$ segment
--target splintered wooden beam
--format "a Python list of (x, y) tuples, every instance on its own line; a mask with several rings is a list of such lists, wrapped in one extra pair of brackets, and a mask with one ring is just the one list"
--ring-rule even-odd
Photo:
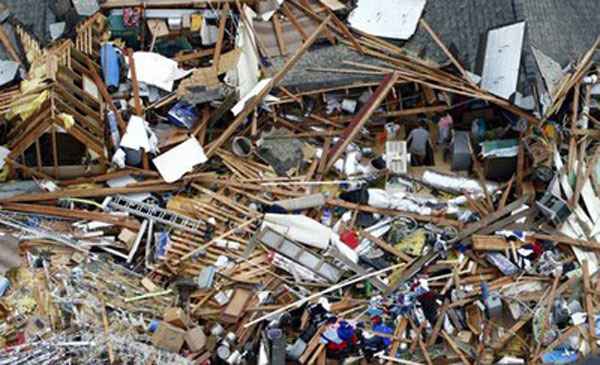
[(219, 64), (222, 50), (225, 31), (225, 28), (230, 7), (228, 3), (224, 3), (221, 9), (221, 14), (218, 31), (218, 35), (214, 55), (214, 65), (217, 70), (219, 69)]
[(406, 262), (411, 262), (412, 258), (402, 251), (389, 244), (383, 240), (374, 236), (363, 230), (360, 230), (360, 235), (367, 239), (371, 241), (385, 251), (394, 255), (402, 260)]
[[(304, 13), (314, 21), (318, 23), (322, 22), (323, 20), (318, 14), (314, 12), (309, 2), (305, 0), (294, 1), (290, 0), (287, 2)], [(333, 46), (336, 44), (336, 39), (330, 30), (331, 29), (324, 29), (323, 34)], [(333, 30), (334, 26), (330, 24), (330, 26)]]
[[(585, 298), (584, 306), (587, 312), (588, 318), (594, 318), (594, 308), (592, 295), (591, 291), (591, 287), (590, 274), (589, 269), (588, 260), (583, 260), (582, 264), (583, 274), (583, 279)], [(592, 356), (598, 353), (598, 349), (595, 331), (596, 332), (595, 324), (594, 326), (589, 325), (588, 327), (590, 339), (589, 340), (592, 350)]]
[(483, 228), (488, 226), (519, 208), (529, 199), (529, 195), (526, 195), (511, 203), (507, 205), (502, 209), (499, 209), (495, 212), (489, 215), (484, 217), (480, 220), (476, 222), (471, 224), (460, 230), (457, 240), (461, 240), (472, 235), (472, 234), (477, 232)]
[(287, 73), (298, 61), (310, 47), (330, 21), (330, 16), (324, 22), (320, 24), (310, 37), (304, 43), (286, 62), (282, 68), (278, 71), (268, 83), (252, 100), (247, 103), (239, 115), (231, 122), (226, 130), (221, 134), (217, 140), (210, 144), (207, 150), (206, 155), (210, 157), (231, 137), (236, 130), (247, 118), (254, 110), (264, 97), (268, 95), (272, 88), (280, 82), (284, 78)]
[(587, 164), (585, 172), (583, 176), (579, 175), (577, 176), (576, 185), (575, 191), (570, 202), (572, 207), (574, 207), (577, 205), (581, 191), (585, 183), (591, 176), (600, 157), (600, 147), (597, 147), (596, 150)]
[(283, 3), (280, 8), (282, 12), (285, 16), (288, 19), (304, 40), (308, 39), (309, 35), (299, 22), (287, 5), (287, 4)]
[(554, 301), (554, 299), (557, 294), (557, 287), (560, 277), (561, 276), (556, 276), (553, 283), (550, 293), (545, 299), (545, 309), (543, 313), (545, 313), (544, 319), (540, 331), (540, 336), (538, 339), (536, 348), (534, 354), (536, 355), (540, 353), (541, 347), (544, 340), (546, 336), (545, 335), (548, 325), (550, 317), (552, 305)]
[(134, 184), (125, 187), (90, 189), (81, 189), (65, 190), (54, 192), (41, 192), (18, 195), (13, 197), (0, 199), (0, 205), (9, 202), (22, 202), (45, 201), (51, 201), (59, 199), (68, 198), (98, 197), (117, 194), (129, 194), (145, 192), (157, 192), (174, 191), (179, 189), (183, 186), (180, 184), (158, 184), (154, 185)]
[[(572, 106), (571, 125), (570, 130), (571, 132), (569, 144), (569, 150), (567, 164), (567, 170), (569, 173), (573, 171), (576, 157), (576, 135), (572, 132), (577, 129), (577, 121), (579, 112), (580, 92), (580, 83), (578, 82), (574, 89), (574, 98)], [(571, 206), (574, 207), (574, 205)]]
[(135, 62), (133, 55), (133, 50), (129, 48), (128, 53), (128, 57), (131, 74), (131, 79), (134, 98), (134, 101), (136, 113), (137, 116), (143, 117), (144, 113), (143, 106), (140, 97)]
[(358, 113), (354, 120), (344, 132), (336, 144), (332, 148), (327, 156), (327, 163), (325, 168), (325, 172), (329, 171), (335, 163), (344, 152), (347, 147), (357, 135), (362, 127), (368, 122), (379, 106), (387, 96), (389, 92), (393, 87), (401, 74), (394, 72), (387, 75), (379, 86)]
[(117, 123), (122, 133), (126, 130), (126, 125), (119, 112), (110, 95), (107, 90), (106, 86), (100, 76), (99, 76), (93, 63), (89, 58), (86, 58), (85, 61), (92, 77), (98, 89), (104, 100), (109, 106), (115, 115)]
[(456, 344), (450, 335), (444, 330), (442, 330), (441, 335), (458, 355), (461, 359), (463, 364), (469, 365), (471, 364), (468, 360), (465, 355), (461, 350)]
[(14, 48), (3, 30), (1, 26), (0, 27), (0, 40), (10, 55), (13, 60), (17, 62), (24, 68), (25, 68), (22, 61), (21, 60), (17, 54)]
[(146, 0), (142, 2), (139, 0), (108, 0), (100, 5), (101, 8), (106, 9), (141, 6), (142, 5), (147, 8), (176, 7), (182, 6), (195, 7), (204, 7), (208, 5), (213, 5), (216, 3), (232, 3), (236, 1), (246, 4), (253, 4), (255, 0), (217, 0), (219, 1), (211, 0)]
[(331, 15), (333, 23), (339, 27), (339, 31), (348, 39), (361, 55), (364, 55), (365, 53), (363, 48), (347, 27), (343, 22), (339, 20), (332, 10), (320, 1), (319, 3), (328, 15)]
[(140, 225), (136, 220), (130, 219), (123, 216), (81, 210), (65, 209), (51, 206), (31, 204), (9, 203), (2, 203), (2, 209), (6, 210), (33, 213), (51, 215), (76, 219), (93, 220), (115, 225), (133, 230), (138, 230)]
[(15, 169), (19, 168), (26, 172), (39, 178), (51, 181), (55, 181), (53, 180), (55, 179), (47, 175), (40, 171), (38, 171), (25, 165), (23, 165), (7, 157), (6, 156), (5, 161), (5, 162), (12, 166)]
[[(402, 317), (398, 322), (396, 328), (394, 332), (394, 336), (398, 337), (403, 338), (408, 324), (408, 320), (404, 317)], [(395, 340), (393, 340), (390, 348), (389, 355), (390, 357), (395, 358), (399, 348), (401, 344), (401, 341)], [(388, 361), (388, 365), (392, 363)]]
[(288, 51), (284, 38), (283, 29), (282, 30), (282, 25), (277, 15), (278, 14), (274, 14), (271, 19), (274, 31), (275, 36), (280, 52), (283, 56), (287, 55)]
[(458, 61), (452, 54), (435, 32), (425, 20), (421, 17), (420, 23), (425, 29), (429, 34), (435, 42), (446, 55), (467, 81), (472, 85), (476, 85), (474, 81), (472, 80), (470, 76)]

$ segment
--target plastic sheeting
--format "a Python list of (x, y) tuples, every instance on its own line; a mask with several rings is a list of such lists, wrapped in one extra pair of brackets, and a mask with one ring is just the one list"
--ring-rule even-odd
[[(156, 53), (146, 52), (135, 52), (133, 56), (136, 67), (136, 73), (138, 82), (142, 82), (151, 85), (155, 86), (166, 91), (171, 92), (175, 81), (187, 76), (193, 72), (191, 71), (185, 71), (178, 68), (178, 63), (168, 58)], [(131, 68), (127, 77), (131, 79)]]
[[(459, 177), (453, 177), (428, 170), (424, 172), (422, 179), (424, 183), (430, 186), (444, 190), (460, 193), (463, 189), (473, 194), (483, 194), (484, 192), (478, 180)], [(491, 192), (498, 188), (498, 184), (486, 182), (487, 189)]]
[(265, 215), (264, 220), (263, 227), (267, 226), (297, 242), (320, 249), (324, 249), (328, 248), (333, 232), (330, 228), (306, 216), (300, 215), (272, 214), (270, 213)]
[(471, 217), (472, 213), (467, 210), (459, 208), (457, 205), (465, 202), (463, 197), (446, 201), (441, 201), (434, 198), (425, 197), (403, 192), (388, 193), (384, 190), (380, 189), (368, 189), (368, 205), (385, 209), (392, 209), (427, 216), (431, 216), (435, 214), (437, 210), (444, 209), (445, 214), (453, 216), (460, 220), (465, 221)]

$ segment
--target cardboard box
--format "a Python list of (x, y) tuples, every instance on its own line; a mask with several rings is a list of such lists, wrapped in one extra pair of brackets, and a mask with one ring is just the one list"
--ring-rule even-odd
[(187, 345), (192, 352), (198, 352), (204, 349), (207, 341), (207, 337), (204, 332), (203, 327), (199, 326), (191, 329), (187, 331), (184, 338)]
[(213, 335), (210, 335), (207, 340), (205, 346), (207, 351), (212, 352), (214, 352), (217, 346), (218, 342), (219, 341), (217, 337)]
[(160, 322), (158, 327), (153, 335), (152, 339), (152, 343), (155, 347), (177, 353), (181, 350), (184, 340), (185, 331), (179, 328), (169, 324), (165, 322)]
[(118, 239), (124, 243), (126, 246), (130, 251), (137, 237), (137, 233), (125, 228), (120, 233), (118, 237)]
[(231, 299), (228, 304), (221, 313), (220, 320), (227, 323), (236, 323), (240, 319), (244, 312), (245, 308), (249, 301), (252, 297), (253, 293), (245, 289), (237, 288), (233, 294)]
[(186, 330), (194, 327), (194, 323), (187, 315), (182, 308), (171, 307), (166, 309), (163, 318), (165, 322)]

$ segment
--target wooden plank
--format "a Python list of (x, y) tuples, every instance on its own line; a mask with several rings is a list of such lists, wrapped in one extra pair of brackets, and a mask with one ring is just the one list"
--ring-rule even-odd
[[(577, 129), (577, 123), (579, 107), (580, 97), (580, 93), (581, 83), (579, 82), (575, 85), (574, 92), (574, 99), (572, 104), (571, 117), (571, 123), (570, 130), (573, 131)], [(568, 157), (567, 170), (570, 174), (574, 169), (574, 165), (576, 157), (576, 136), (571, 132), (569, 143), (569, 150)], [(576, 191), (575, 197), (579, 198)]]
[(387, 96), (400, 76), (399, 73), (393, 72), (385, 77), (383, 81), (380, 85), (361, 109), (355, 119), (345, 131), (338, 141), (329, 152), (327, 158), (327, 163), (325, 168), (325, 172), (329, 171), (338, 159), (345, 151), (346, 147), (350, 144), (357, 135), (362, 127), (370, 120), (375, 111)]
[(57, 108), (62, 111), (70, 115), (80, 124), (90, 130), (94, 135), (99, 136), (103, 136), (103, 131), (98, 125), (93, 123), (77, 110), (73, 108), (65, 102), (59, 97), (55, 96), (54, 102)]
[(467, 139), (467, 144), (469, 148), (471, 155), (473, 163), (473, 169), (476, 173), (479, 180), (480, 185), (484, 193), (487, 204), (486, 210), (490, 211), (494, 210), (493, 202), (490, 194), (487, 187), (484, 176), (482, 168), (477, 154), (473, 148), (470, 139)]
[(49, 119), (45, 119), (40, 123), (36, 126), (25, 133), (11, 149), (11, 153), (7, 156), (10, 158), (14, 158), (18, 156), (24, 152), (32, 144), (50, 127), (51, 123)]
[(441, 335), (442, 333), (442, 336), (452, 348), (458, 355), (461, 359), (462, 360), (462, 364), (470, 365), (471, 364), (463, 353), (448, 333), (444, 330), (442, 330)]
[(80, 87), (68, 79), (67, 75), (60, 72), (57, 75), (57, 80), (60, 81), (57, 86), (59, 86), (68, 89), (73, 92), (76, 96), (82, 99), (82, 102), (86, 101), (89, 105), (85, 104), (93, 111), (94, 114), (99, 114), (101, 105), (99, 101), (90, 95), (86, 92)]
[(557, 287), (560, 276), (555, 276), (550, 293), (545, 299), (544, 304), (545, 306), (544, 315), (545, 313), (544, 320), (540, 329), (540, 335), (537, 342), (536, 348), (534, 352), (535, 355), (539, 354), (543, 342), (545, 338), (546, 330), (548, 326), (551, 314), (551, 310), (554, 299), (557, 293)]
[(532, 235), (532, 239), (533, 238), (541, 240), (545, 240), (554, 241), (559, 243), (566, 244), (578, 247), (582, 247), (590, 249), (600, 250), (600, 242), (588, 240), (579, 240), (571, 238), (566, 236), (560, 235), (552, 235), (536, 233)]
[(509, 181), (504, 191), (500, 201), (499, 203), (498, 210), (503, 209), (505, 206), (508, 198), (510, 194), (510, 192), (516, 176), (514, 174)]
[(77, 189), (54, 192), (45, 192), (24, 194), (8, 198), (0, 199), (0, 204), (3, 204), (7, 202), (23, 202), (46, 201), (51, 201), (64, 198), (98, 197), (116, 194), (125, 194), (145, 192), (156, 192), (175, 191), (181, 188), (181, 184), (163, 184), (151, 185), (135, 184), (126, 187), (89, 189)]
[[(188, 7), (201, 7), (203, 8), (216, 3), (233, 3), (237, 0), (218, 0), (219, 1), (211, 0), (143, 0), (143, 6), (148, 8), (173, 7), (187, 6)], [(109, 0), (99, 6), (104, 9), (109, 9), (140, 6), (141, 5), (140, 0)], [(250, 5), (254, 4), (254, 0), (238, 0), (242, 3)]]
[(10, 55), (13, 60), (19, 63), (23, 69), (26, 69), (23, 63), (16, 52), (14, 48), (10, 42), (6, 34), (1, 26), (0, 27), (0, 40)]
[(441, 329), (445, 318), (446, 312), (450, 303), (449, 299), (447, 297), (444, 301), (439, 313), (437, 320), (433, 328), (432, 333), (427, 343), (427, 346), (430, 347), (434, 345), (437, 339), (439, 333)]
[(308, 39), (309, 35), (299, 22), (287, 5), (287, 4), (283, 3), (280, 8), (282, 12), (302, 37), (304, 40)]
[(28, 173), (39, 178), (51, 181), (55, 180), (54, 179), (40, 171), (38, 171), (25, 165), (23, 165), (10, 158), (6, 157), (5, 159), (6, 163), (10, 164), (14, 169), (19, 168)]
[(39, 141), (39, 139), (35, 141), (36, 157), (36, 161), (38, 170), (42, 168), (43, 166), (42, 162), (41, 151)]
[(523, 131), (519, 128), (518, 152), (517, 161), (517, 183), (516, 185), (517, 193), (520, 197), (524, 193), (523, 186), (524, 172), (525, 166), (524, 135)]
[(134, 101), (136, 113), (137, 116), (142, 117), (144, 116), (144, 112), (142, 103), (140, 98), (138, 81), (134, 57), (133, 56), (133, 50), (129, 48), (127, 53), (128, 57), (131, 74), (131, 79), (134, 98)]
[[(402, 317), (398, 322), (394, 331), (394, 336), (399, 337), (404, 337), (404, 333), (406, 330), (406, 326), (408, 325), (408, 321), (406, 317)], [(396, 355), (401, 342), (397, 340), (393, 340), (390, 348), (390, 352), (389, 353), (390, 357), (396, 357)], [(388, 365), (390, 364), (388, 361)]]
[(363, 48), (357, 40), (352, 34), (348, 28), (343, 22), (339, 20), (332, 10), (328, 7), (320, 0), (319, 3), (328, 15), (331, 15), (333, 23), (337, 26), (340, 31), (352, 44), (361, 55), (365, 54)]
[[(506, 227), (516, 221), (522, 218), (527, 217), (536, 216), (538, 212), (538, 207), (534, 206), (526, 209), (514, 214), (508, 215), (504, 218), (496, 221), (480, 229), (478, 233), (482, 235), (488, 235), (493, 233)], [(471, 237), (463, 238), (466, 242), (470, 241)]]
[(278, 14), (274, 14), (271, 19), (271, 20), (273, 27), (275, 36), (278, 46), (279, 49), (282, 56), (286, 56), (288, 54), (288, 50), (286, 45), (285, 42), (281, 23), (277, 15)]
[(430, 35), (434, 41), (446, 55), (463, 76), (470, 84), (474, 86), (476, 85), (469, 75), (466, 71), (441, 40), (430, 26), (425, 20), (424, 18), (420, 18), (420, 23)]
[(51, 134), (53, 159), (53, 169), (54, 175), (57, 179), (59, 175), (58, 168), (58, 151), (56, 133), (56, 128), (52, 126), (51, 130)]
[[(591, 286), (589, 266), (587, 260), (584, 260), (582, 264), (583, 274), (584, 293), (585, 293), (584, 301), (586, 312), (589, 319), (594, 318), (594, 312), (593, 295), (591, 292)], [(589, 342), (591, 345), (591, 349), (592, 355), (596, 355), (598, 351), (596, 336), (595, 334), (596, 330), (596, 326), (588, 325)]]
[(88, 59), (86, 59), (87, 66), (95, 83), (99, 90), (106, 104), (108, 105), (115, 115), (118, 125), (122, 133), (126, 130), (126, 125), (107, 90), (104, 83), (96, 71), (95, 67), (92, 61)]
[(477, 235), (473, 235), (472, 238), (473, 249), (477, 251), (504, 251), (510, 248), (509, 244), (505, 238), (501, 236), (493, 236)]
[(383, 240), (374, 236), (363, 230), (360, 230), (360, 235), (367, 239), (371, 241), (385, 251), (394, 255), (406, 262), (409, 262), (413, 260), (412, 258), (402, 251), (397, 249)]
[[(295, 7), (304, 13), (308, 16), (314, 21), (318, 23), (322, 22), (323, 20), (312, 8), (310, 3), (306, 0), (299, 0), (299, 2), (294, 0), (289, 0), (288, 3)], [(336, 44), (336, 40), (332, 32), (328, 29), (324, 29), (323, 34), (333, 46)]]
[(460, 230), (457, 239), (459, 241), (469, 236), (499, 219), (506, 215), (511, 213), (514, 210), (521, 207), (525, 203), (529, 197), (528, 196), (524, 196), (515, 201), (501, 209), (498, 210), (490, 215), (484, 217), (480, 220), (465, 227), (464, 229)]
[(178, 54), (173, 58), (176, 62), (181, 63), (212, 55), (214, 55), (215, 51), (214, 47), (209, 49), (205, 49), (189, 53)]
[(214, 62), (213, 63), (216, 69), (219, 70), (219, 64), (222, 50), (225, 31), (226, 21), (227, 23), (227, 18), (230, 8), (229, 3), (225, 2), (221, 8), (221, 13), (219, 25), (218, 30), (218, 35), (217, 39), (213, 58)]
[(126, 218), (122, 216), (109, 214), (105, 213), (91, 212), (83, 210), (69, 209), (65, 209), (51, 206), (30, 204), (10, 203), (2, 203), (1, 208), (5, 210), (42, 214), (46, 214), (55, 216), (71, 218), (77, 219), (92, 220), (103, 222), (134, 230), (139, 229), (140, 224), (135, 220)]

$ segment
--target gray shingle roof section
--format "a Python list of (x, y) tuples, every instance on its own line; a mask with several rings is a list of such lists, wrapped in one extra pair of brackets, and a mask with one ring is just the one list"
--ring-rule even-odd
[[(488, 30), (525, 20), (527, 27), (521, 64), (520, 90), (527, 92), (527, 84), (536, 83), (537, 71), (534, 60), (531, 55), (531, 46), (537, 48), (564, 66), (587, 51), (600, 33), (599, 0), (428, 0), (423, 16), (447, 47), (454, 51), (461, 64), (469, 71), (477, 72), (477, 61), (481, 42)], [(374, 62), (343, 46), (321, 48), (309, 51), (290, 72), (283, 82), (285, 86), (331, 84), (340, 85), (354, 81), (369, 79), (370, 76), (307, 72), (306, 67), (350, 68), (341, 61), (350, 60), (366, 63)], [(449, 65), (449, 60), (423, 28), (419, 27), (411, 39), (404, 44), (405, 49), (423, 58), (431, 60), (441, 65)], [(283, 64), (282, 59), (275, 62), (276, 69)]]
[[(489, 29), (512, 23), (517, 21), (513, 4), (513, 0), (431, 0), (427, 2), (424, 14), (424, 18), (430, 25), (448, 48), (456, 49), (458, 58), (463, 66), (470, 71), (474, 71), (481, 38)], [(408, 50), (432, 60), (440, 64), (445, 64), (449, 61), (443, 52), (435, 43), (423, 27), (419, 27), (417, 31), (405, 46)]]
[(522, 0), (524, 4), (524, 10), (529, 29), (530, 44), (541, 50), (563, 66), (584, 53), (589, 49), (600, 34), (600, 2), (596, 0)]
[[(327, 72), (317, 72), (309, 71), (310, 68), (331, 68), (358, 69), (343, 63), (346, 60), (374, 65), (382, 65), (382, 63), (373, 57), (363, 57), (358, 53), (341, 44), (333, 46), (329, 44), (325, 44), (312, 49), (303, 56), (298, 62), (286, 75), (280, 85), (298, 90), (306, 90), (312, 88), (326, 88), (347, 85), (355, 82), (366, 81), (375, 81), (381, 78), (377, 76)], [(285, 57), (278, 57), (273, 59), (274, 69), (280, 69), (285, 62)]]
[(18, 22), (22, 24), (26, 29), (44, 45), (50, 41), (49, 24), (56, 22), (56, 17), (49, 7), (55, 1), (51, 0), (0, 0), (10, 11)]

